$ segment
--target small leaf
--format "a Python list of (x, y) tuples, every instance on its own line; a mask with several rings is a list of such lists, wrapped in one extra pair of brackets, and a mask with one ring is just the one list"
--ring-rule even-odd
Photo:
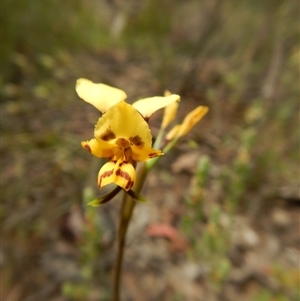
[(102, 205), (108, 202), (114, 198), (122, 189), (121, 187), (117, 186), (117, 187), (107, 194), (91, 201), (87, 204), (88, 206), (97, 207)]
[(127, 191), (127, 194), (134, 200), (139, 202), (143, 202), (143, 203), (147, 201), (146, 198), (140, 195), (132, 190), (128, 190), (130, 191)]

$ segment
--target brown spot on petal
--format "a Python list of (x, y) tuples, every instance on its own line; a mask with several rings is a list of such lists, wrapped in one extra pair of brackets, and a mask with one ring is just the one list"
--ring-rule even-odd
[(84, 148), (85, 149), (89, 152), (91, 153), (91, 147), (87, 144), (86, 144), (83, 146)]
[(112, 132), (110, 128), (108, 128), (100, 137), (102, 140), (107, 141), (111, 140), (116, 138), (116, 135)]
[(123, 138), (118, 138), (116, 142), (117, 145), (121, 148), (125, 149), (130, 148), (130, 144), (127, 139)]
[(130, 142), (136, 146), (142, 147), (143, 145), (144, 147), (144, 143), (141, 137), (137, 135), (133, 137), (131, 137), (129, 138)]
[(158, 154), (156, 153), (149, 153), (148, 156), (149, 158), (153, 158), (158, 156)]

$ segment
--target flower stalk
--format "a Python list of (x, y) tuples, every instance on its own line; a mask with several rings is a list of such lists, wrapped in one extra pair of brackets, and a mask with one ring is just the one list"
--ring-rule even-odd
[[(124, 192), (123, 196), (121, 209), (120, 216), (119, 228), (117, 246), (118, 248), (117, 252), (117, 256), (114, 274), (113, 301), (120, 301), (120, 293), (122, 270), (123, 260), (126, 240), (126, 236), (131, 218), (132, 218), (133, 211), (135, 207), (136, 201), (131, 197), (130, 197), (128, 193)], [(138, 167), (137, 174), (137, 182), (133, 188), (134, 192), (139, 194), (142, 188), (147, 176), (147, 171), (145, 163), (140, 163)]]

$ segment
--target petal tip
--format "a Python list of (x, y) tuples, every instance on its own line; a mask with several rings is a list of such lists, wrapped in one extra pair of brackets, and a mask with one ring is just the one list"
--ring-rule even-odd
[(88, 143), (89, 142), (83, 141), (82, 140), (81, 145), (82, 147), (90, 153), (92, 152), (91, 148)]

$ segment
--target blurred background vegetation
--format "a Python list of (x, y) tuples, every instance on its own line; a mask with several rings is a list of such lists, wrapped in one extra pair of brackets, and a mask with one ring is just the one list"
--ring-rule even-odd
[[(178, 147), (171, 155), (164, 158), (150, 179), (144, 193), (148, 200), (147, 205), (139, 205), (129, 238), (124, 268), (124, 300), (188, 300), (277, 301), (299, 300), (299, 268), (300, 252), (299, 219), (300, 210), (299, 185), (299, 2), (272, 0), (213, 1), (151, 0), (130, 1), (54, 0), (35, 1), (3, 0), (2, 4), (1, 83), (1, 126), (2, 130), (1, 153), (1, 216), (2, 232), (0, 262), (3, 301), (19, 301), (110, 300), (111, 276), (115, 256), (113, 247), (119, 200), (98, 209), (86, 207), (87, 202), (100, 194), (96, 186), (96, 174), (102, 163), (83, 152), (79, 142), (90, 138), (99, 113), (79, 100), (74, 89), (76, 78), (83, 77), (115, 86), (126, 91), (130, 101), (147, 96), (162, 95), (165, 89), (182, 95), (180, 118), (197, 105), (209, 105), (210, 111), (203, 121)], [(166, 224), (178, 233), (178, 238), (149, 237), (146, 227), (156, 223)], [(151, 123), (155, 135), (160, 123), (159, 114)]]

